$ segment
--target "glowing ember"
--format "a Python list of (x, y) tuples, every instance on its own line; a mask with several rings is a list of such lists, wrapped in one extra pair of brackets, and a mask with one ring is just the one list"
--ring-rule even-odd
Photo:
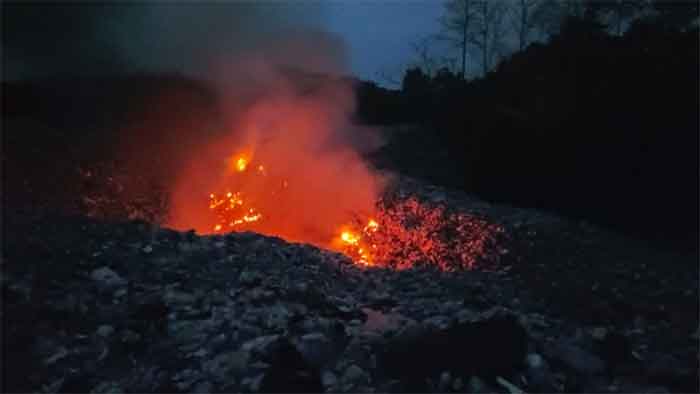
[(243, 159), (241, 156), (236, 162), (236, 167), (239, 172), (245, 171), (245, 170), (247, 166), (247, 162), (244, 157)]
[[(354, 223), (338, 223), (337, 238), (326, 246), (346, 254), (358, 264), (365, 266), (376, 266), (403, 269), (419, 264), (429, 264), (445, 270), (472, 267), (478, 258), (497, 253), (495, 237), (503, 232), (501, 228), (469, 215), (448, 212), (442, 205), (432, 206), (412, 198), (405, 200), (386, 201), (378, 207), (377, 216), (364, 220), (358, 217)], [(264, 219), (263, 213), (258, 211), (254, 201), (246, 197), (242, 191), (228, 191), (220, 197), (215, 193), (210, 194), (209, 209), (215, 214), (214, 232), (249, 230)], [(261, 164), (254, 167), (257, 171), (252, 171), (249, 176), (265, 176), (265, 167)], [(241, 172), (246, 172), (249, 162), (240, 158), (236, 161), (243, 163)], [(283, 192), (289, 186), (285, 179), (280, 187)], [(282, 201), (285, 197), (282, 192), (275, 195)], [(270, 190), (271, 195), (281, 190)]]
[(505, 251), (499, 247), (500, 240), (504, 235), (503, 228), (467, 214), (450, 212), (443, 206), (423, 203), (413, 197), (405, 200), (394, 200), (384, 201), (379, 207), (376, 219), (370, 219), (363, 225), (361, 220), (356, 220), (355, 224), (343, 230), (340, 237), (342, 244), (341, 251), (349, 256), (357, 263), (363, 265), (405, 269), (420, 264), (427, 264), (444, 270), (465, 269), (471, 268), (481, 259), (485, 260), (498, 258)]

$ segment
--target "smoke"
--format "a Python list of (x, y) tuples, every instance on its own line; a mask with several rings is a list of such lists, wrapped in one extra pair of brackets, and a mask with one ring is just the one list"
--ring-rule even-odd
[[(105, 4), (81, 3), (3, 4), (3, 80), (52, 75), (76, 75), (81, 76), (141, 73), (177, 73), (205, 82), (216, 91), (216, 111), (201, 110), (201, 101), (186, 85), (150, 95), (143, 105), (143, 119), (120, 130), (121, 141), (116, 154), (140, 170), (164, 173), (170, 198), (169, 226), (183, 230), (193, 228), (202, 233), (211, 233), (217, 221), (209, 208), (209, 193), (241, 192), (247, 204), (262, 214), (262, 219), (247, 228), (293, 240), (327, 246), (336, 232), (356, 215), (371, 215), (383, 184), (362, 159), (362, 153), (374, 150), (381, 142), (376, 131), (353, 124), (352, 117), (355, 110), (353, 82), (347, 78), (347, 51), (341, 38), (323, 30), (324, 6), (321, 2), (211, 2), (205, 3), (148, 1)], [(241, 156), (250, 162), (247, 172), (232, 171), (231, 162)]]
[(222, 55), (229, 56), (264, 47), (294, 32), (322, 29), (325, 7), (319, 2), (188, 2), (165, 2), (157, 0), (130, 2), (5, 1), (1, 3), (3, 70), (3, 80), (8, 80), (50, 76), (89, 76), (139, 72), (175, 72), (198, 77), (206, 76), (213, 61)]
[[(251, 208), (262, 215), (261, 219), (242, 228), (320, 246), (330, 246), (339, 229), (357, 216), (366, 217), (372, 216), (383, 182), (366, 164), (360, 153), (375, 150), (382, 142), (375, 130), (356, 125), (351, 121), (355, 107), (352, 81), (341, 77), (308, 72), (331, 66), (324, 48), (336, 51), (340, 42), (333, 37), (316, 32), (297, 35), (224, 62), (216, 68), (222, 91), (222, 101), (226, 115), (226, 133), (209, 141), (207, 145), (192, 151), (172, 193), (172, 207), (169, 225), (182, 230), (193, 228), (202, 233), (212, 233), (218, 224), (223, 226), (223, 231), (241, 228), (228, 226), (233, 218), (223, 222), (213, 216), (208, 204), (210, 194), (241, 193), (244, 203), (241, 212)], [(244, 172), (236, 168), (237, 159), (243, 159), (248, 163)], [(290, 63), (289, 59), (304, 59), (305, 63)]]
[[(289, 240), (313, 243), (322, 246), (330, 246), (341, 226), (353, 220), (356, 215), (371, 216), (384, 182), (366, 165), (361, 154), (375, 149), (382, 143), (376, 130), (360, 127), (351, 122), (355, 107), (354, 82), (341, 76), (347, 72), (346, 46), (339, 37), (307, 24), (266, 29), (253, 35), (243, 27), (245, 42), (229, 42), (222, 44), (227, 50), (207, 46), (199, 51), (214, 54), (201, 57), (207, 61), (195, 69), (205, 70), (204, 79), (215, 81), (224, 119), (223, 133), (204, 141), (192, 142), (171, 194), (171, 208), (168, 225), (183, 230), (194, 228), (201, 233), (211, 233), (220, 224), (223, 231), (246, 229), (282, 237)], [(241, 193), (244, 203), (241, 212), (250, 208), (262, 215), (261, 219), (242, 228), (229, 226), (236, 217), (229, 217), (227, 221), (215, 217), (209, 207), (209, 194), (225, 195), (229, 193)], [(235, 162), (242, 157), (249, 164), (244, 172), (236, 171)]]

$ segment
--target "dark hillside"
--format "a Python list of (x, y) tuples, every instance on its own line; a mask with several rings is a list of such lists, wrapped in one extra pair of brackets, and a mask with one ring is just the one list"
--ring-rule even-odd
[[(696, 248), (698, 229), (698, 68), (698, 30), (681, 32), (639, 22), (622, 37), (608, 36), (598, 25), (573, 19), (562, 32), (546, 44), (534, 44), (504, 62), (485, 78), (464, 83), (446, 70), (430, 79), (417, 68), (406, 73), (400, 97), (386, 93), (374, 95), (374, 101), (384, 105), (391, 117), (397, 104), (404, 108), (403, 120), (418, 122), (450, 151), (451, 162), (458, 163), (459, 170), (434, 165), (432, 174), (416, 174), (444, 184), (445, 172), (450, 173), (451, 183), (491, 200), (558, 211), (572, 217), (586, 218), (645, 239), (677, 241)], [(410, 155), (410, 142), (406, 141), (391, 149)]]

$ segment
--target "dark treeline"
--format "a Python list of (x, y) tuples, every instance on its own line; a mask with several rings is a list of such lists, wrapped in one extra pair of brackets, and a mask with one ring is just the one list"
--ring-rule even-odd
[(453, 184), (492, 200), (558, 211), (570, 216), (588, 219), (637, 236), (696, 244), (698, 231), (698, 70), (698, 27), (680, 29), (663, 19), (634, 22), (622, 37), (610, 34), (603, 25), (592, 19), (571, 17), (564, 23), (562, 29), (545, 44), (534, 44), (510, 57), (483, 78), (465, 82), (458, 74), (444, 69), (432, 76), (425, 75), (418, 67), (405, 72), (400, 92), (385, 90), (372, 84), (363, 84), (359, 90), (359, 115), (365, 122), (377, 124), (420, 123), (425, 133), (435, 133), (449, 152), (450, 160), (457, 165), (451, 177)]

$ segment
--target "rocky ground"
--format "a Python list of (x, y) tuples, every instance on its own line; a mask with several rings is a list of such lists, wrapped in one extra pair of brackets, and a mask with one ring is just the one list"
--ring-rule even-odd
[(397, 271), (358, 267), (343, 255), (252, 233), (202, 237), (192, 233), (180, 233), (141, 222), (112, 223), (77, 217), (35, 216), (6, 210), (3, 232), (3, 392), (475, 392), (698, 392), (698, 255), (658, 250), (583, 223), (568, 221), (539, 212), (490, 205), (466, 195), (405, 180), (398, 192), (442, 203), (503, 225), (510, 234), (507, 255), (489, 268), (447, 273), (426, 267)]

